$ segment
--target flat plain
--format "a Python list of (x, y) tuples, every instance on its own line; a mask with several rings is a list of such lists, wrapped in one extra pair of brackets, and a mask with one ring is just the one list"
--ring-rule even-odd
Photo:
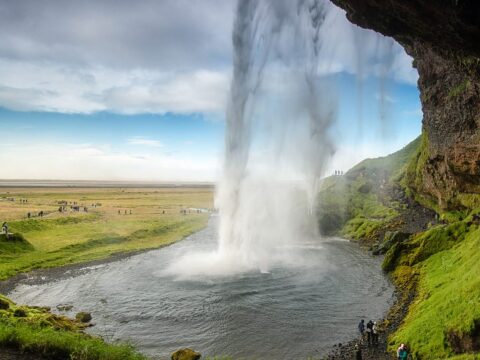
[(0, 221), (9, 223), (9, 232), (20, 236), (11, 236), (8, 241), (4, 236), (0, 236), (0, 279), (5, 279), (20, 272), (25, 272), (38, 268), (46, 268), (107, 258), (113, 254), (133, 252), (165, 246), (181, 239), (203, 228), (208, 221), (209, 211), (213, 206), (213, 187), (206, 187), (98, 188), (49, 187), (27, 188), (0, 187)]

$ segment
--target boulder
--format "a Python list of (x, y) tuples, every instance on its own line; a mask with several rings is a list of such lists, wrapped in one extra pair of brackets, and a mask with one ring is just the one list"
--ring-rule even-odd
[(171, 359), (174, 360), (197, 360), (201, 358), (201, 354), (192, 350), (193, 349), (185, 348), (176, 351), (171, 355)]
[(91, 321), (92, 319), (92, 317), (90, 313), (86, 312), (80, 312), (76, 314), (76, 320), (83, 323), (87, 323)]
[(60, 311), (68, 311), (72, 310), (73, 306), (68, 304), (60, 304), (55, 307)]

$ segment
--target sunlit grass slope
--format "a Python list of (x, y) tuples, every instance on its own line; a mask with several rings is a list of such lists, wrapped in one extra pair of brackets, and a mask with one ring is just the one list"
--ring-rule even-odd
[[(443, 226), (444, 238), (451, 241), (450, 248), (436, 253), (408, 270), (419, 274), (418, 295), (411, 306), (402, 326), (391, 339), (392, 350), (398, 343), (407, 343), (411, 348), (415, 358), (430, 359), (441, 359), (453, 357), (457, 351), (466, 353), (457, 357), (464, 359), (480, 359), (480, 354), (473, 355), (468, 353), (475, 350), (475, 345), (470, 342), (477, 336), (480, 329), (480, 230), (478, 226), (473, 225), (467, 228), (459, 226), (466, 231), (460, 236), (448, 232), (450, 226)], [(408, 256), (400, 260), (404, 265), (397, 268), (397, 272), (403, 271), (407, 268)], [(442, 237), (428, 239), (433, 243), (442, 241)]]
[(385, 226), (398, 215), (399, 204), (392, 198), (387, 190), (387, 185), (398, 182), (411, 160), (415, 155), (421, 140), (420, 136), (399, 151), (387, 156), (374, 159), (366, 159), (355, 166), (342, 176), (332, 176), (323, 180), (318, 198), (318, 207), (319, 225), (322, 232), (328, 235), (338, 234), (350, 239), (356, 240), (373, 238), (378, 230)]
[[(169, 244), (193, 233), (205, 226), (208, 219), (208, 213), (199, 213), (192, 209), (203, 208), (211, 208), (213, 203), (213, 190), (209, 188), (93, 189), (88, 188), (82, 189), (56, 188), (52, 189), (0, 189), (0, 221), (8, 221), (11, 232), (21, 235), (27, 242), (0, 239), (0, 279), (4, 279), (17, 273), (39, 268), (51, 267), (104, 258), (116, 253), (153, 248)], [(67, 202), (67, 212), (58, 211), (61, 201)], [(82, 207), (80, 212), (71, 211), (70, 206), (75, 203)], [(43, 217), (37, 216), (40, 211), (45, 212)], [(32, 215), (31, 219), (26, 218), (29, 211)], [(186, 208), (186, 215), (180, 212)], [(88, 212), (83, 211), (83, 207), (87, 207)], [(25, 198), (29, 202), (21, 202)]]

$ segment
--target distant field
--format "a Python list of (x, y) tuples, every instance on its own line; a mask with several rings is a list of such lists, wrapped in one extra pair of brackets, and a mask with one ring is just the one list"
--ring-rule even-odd
[[(107, 188), (12, 188), (2, 187), (0, 191), (0, 222), (7, 221), (11, 232), (21, 234), (34, 248), (15, 245), (13, 241), (0, 238), (0, 279), (4, 279), (17, 273), (37, 268), (50, 267), (104, 258), (119, 252), (128, 252), (143, 249), (156, 248), (176, 241), (204, 227), (208, 219), (208, 214), (205, 210), (213, 207), (213, 187)], [(60, 213), (59, 209), (62, 205), (66, 209)], [(79, 206), (79, 211), (75, 211), (74, 206)], [(38, 215), (43, 211), (43, 216)], [(26, 217), (29, 212), (31, 217)]]

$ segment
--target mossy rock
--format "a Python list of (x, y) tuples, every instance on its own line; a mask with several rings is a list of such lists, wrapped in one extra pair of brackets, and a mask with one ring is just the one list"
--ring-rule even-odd
[(386, 272), (389, 272), (395, 269), (396, 264), (403, 247), (401, 243), (395, 243), (394, 245), (390, 247), (386, 254), (382, 264), (382, 270)]
[(10, 306), (10, 304), (7, 300), (2, 298), (1, 296), (0, 298), (0, 310), (8, 310)]
[(92, 317), (90, 313), (86, 312), (80, 312), (76, 314), (76, 320), (83, 323), (87, 323), (91, 321), (92, 319)]
[(377, 249), (378, 254), (384, 254), (395, 244), (404, 242), (409, 239), (412, 234), (398, 231), (390, 232), (390, 231), (385, 234), (384, 240), (380, 246), (378, 246), (378, 251)]
[(14, 311), (14, 315), (15, 317), (19, 317), (23, 318), (28, 316), (27, 311), (25, 309), (21, 308), (16, 308)]
[(171, 356), (171, 360), (197, 360), (201, 358), (201, 354), (192, 350), (193, 349), (186, 348), (175, 351)]

